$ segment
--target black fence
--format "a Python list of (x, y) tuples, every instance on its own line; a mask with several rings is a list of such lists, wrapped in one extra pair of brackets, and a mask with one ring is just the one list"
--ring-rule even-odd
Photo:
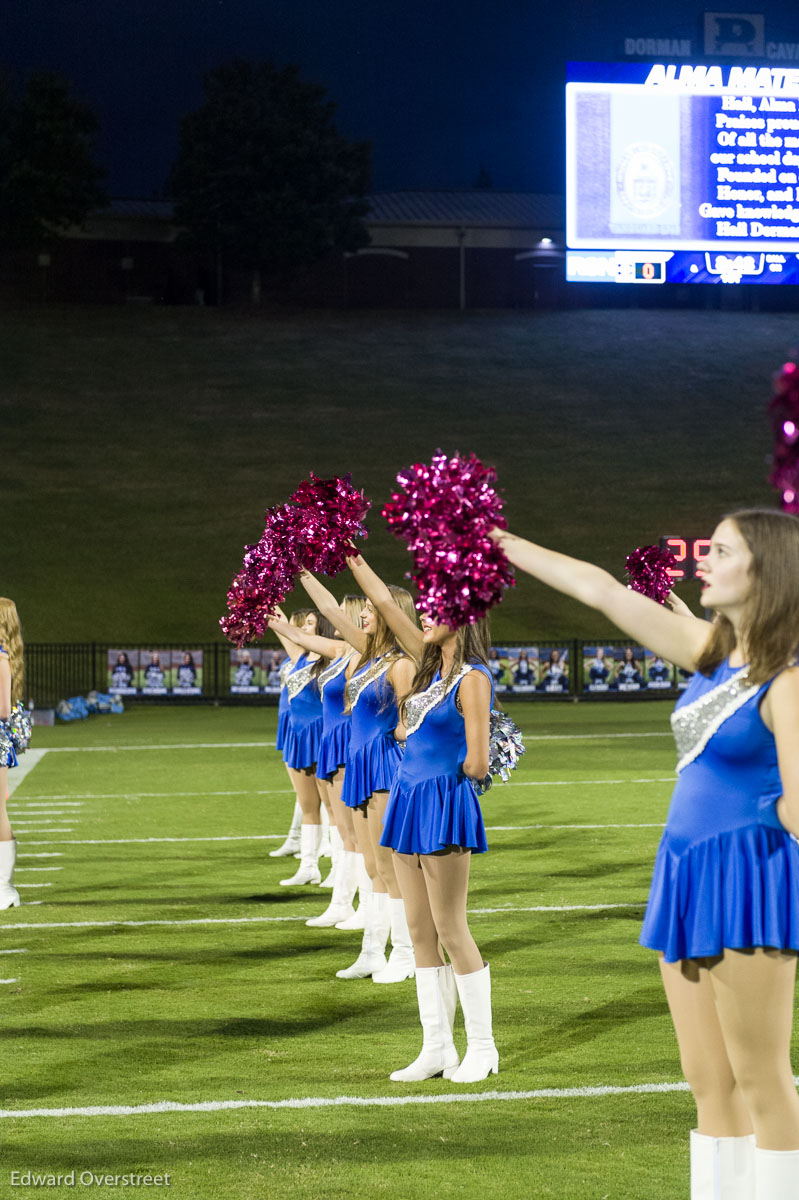
[[(286, 655), (278, 646), (254, 647), (239, 651), (225, 643), (139, 644), (85, 643), (29, 643), (25, 648), (26, 692), (37, 708), (53, 707), (61, 700), (95, 691), (121, 696), (124, 702), (171, 703), (276, 703), (280, 692), (279, 668)], [(506, 642), (492, 648), (491, 666), (498, 699), (503, 697), (534, 700), (634, 700), (675, 697), (687, 685), (688, 674), (631, 641), (601, 639), (593, 641), (542, 639), (532, 642)]]

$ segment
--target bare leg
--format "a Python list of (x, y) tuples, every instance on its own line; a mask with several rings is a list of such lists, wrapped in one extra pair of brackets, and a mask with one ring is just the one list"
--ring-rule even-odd
[(340, 768), (328, 783), (331, 809), (335, 824), (340, 833), (345, 851), (350, 852), (358, 852), (359, 848), (356, 842), (352, 811), (341, 799), (344, 775), (344, 769)]
[(7, 815), (8, 777), (8, 768), (3, 766), (0, 770), (0, 841), (9, 841), (13, 839), (13, 831)]
[(318, 791), (321, 804), (323, 804), (327, 812), (330, 825), (336, 826), (334, 814), (331, 802), (330, 786), (328, 782), (319, 778), (318, 776), (314, 776)]
[(438, 935), (450, 958), (456, 975), (468, 975), (482, 970), (485, 963), (469, 929), (466, 910), (471, 854), (470, 850), (454, 849), (444, 854), (419, 856), (426, 884), (432, 915)]
[(381, 846), (380, 841), (383, 831), (383, 822), (389, 793), (385, 791), (373, 792), (369, 800), (367, 812), (367, 823), (377, 870), (391, 899), (401, 899), (401, 894), (395, 874), (393, 858), (394, 852), (388, 847)]
[(752, 1133), (753, 1126), (729, 1058), (716, 1006), (707, 960), (689, 960), (667, 964), (661, 956), (660, 969), (679, 1046), (682, 1071), (691, 1088), (697, 1107), (697, 1125), (699, 1133), (709, 1137), (742, 1137)]
[(386, 893), (385, 885), (377, 869), (367, 818), (358, 810), (351, 810), (357, 848), (363, 855), (365, 869), (372, 883), (374, 891), (379, 894)]
[(415, 961), (418, 968), (438, 967), (445, 964), (439, 944), (439, 937), (431, 909), (427, 886), (419, 855), (395, 854), (394, 862), (396, 878), (404, 901), (406, 914), (413, 944)]
[(793, 1080), (790, 1053), (797, 955), (765, 947), (749, 951), (725, 951), (723, 959), (715, 961), (709, 972), (717, 1013), (731, 1065), (755, 1132), (758, 1147), (764, 1150), (799, 1151), (799, 1095)]
[(312, 769), (300, 770), (289, 768), (290, 774), (303, 815), (303, 824), (319, 825), (321, 821), (320, 812), (320, 795), (316, 779)]

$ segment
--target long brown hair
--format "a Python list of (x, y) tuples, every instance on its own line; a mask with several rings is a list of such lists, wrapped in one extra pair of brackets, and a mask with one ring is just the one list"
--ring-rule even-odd
[[(748, 661), (748, 680), (753, 685), (761, 685), (794, 660), (799, 644), (799, 520), (796, 516), (776, 510), (750, 509), (727, 514), (725, 518), (734, 522), (752, 554), (750, 573), (752, 584), (750, 595), (745, 605), (740, 635)], [(697, 668), (702, 674), (710, 675), (736, 646), (736, 633), (727, 616), (717, 612), (709, 641), (698, 661)]]
[[(486, 616), (469, 625), (458, 628), (456, 648), (451, 668), (446, 677), (447, 681), (453, 678), (465, 663), (478, 663), (488, 668), (490, 644), (490, 619)], [(403, 699), (400, 708), (400, 719), (404, 722), (407, 701), (411, 696), (424, 691), (430, 686), (437, 672), (441, 669), (442, 657), (441, 646), (428, 644), (424, 648), (422, 659), (413, 680), (410, 690)]]
[(11, 699), (12, 705), (23, 699), (24, 691), (24, 677), (23, 642), (19, 617), (14, 602), (8, 598), (0, 597), (0, 645), (8, 653), (11, 676)]
[[(374, 634), (367, 634), (366, 646), (355, 667), (356, 672), (369, 662), (381, 657), (388, 657), (393, 660), (404, 656), (403, 652), (397, 645), (395, 636), (375, 607), (376, 629)], [(411, 594), (404, 588), (388, 584), (388, 589), (394, 601), (400, 609), (418, 625), (418, 616)]]

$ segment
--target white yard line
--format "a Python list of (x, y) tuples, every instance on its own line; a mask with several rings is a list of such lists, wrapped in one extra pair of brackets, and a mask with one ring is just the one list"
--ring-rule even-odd
[(688, 1091), (688, 1083), (679, 1081), (619, 1086), (588, 1086), (569, 1088), (543, 1088), (526, 1091), (489, 1091), (477, 1093), (460, 1092), (438, 1095), (308, 1097), (277, 1100), (224, 1100), (184, 1103), (162, 1100), (147, 1104), (23, 1109), (0, 1109), (0, 1119), (126, 1116), (135, 1116), (172, 1113), (209, 1112), (246, 1109), (304, 1109), (389, 1107), (496, 1102), (523, 1102), (541, 1099), (600, 1099), (612, 1096), (651, 1095)]
[(19, 757), (19, 766), (8, 771), (8, 792), (9, 796), (13, 795), (24, 779), (39, 763), (49, 751), (45, 749), (29, 750)]
[[(265, 924), (306, 921), (308, 914), (298, 916), (219, 918), (198, 918), (171, 920), (166, 919), (82, 921), (0, 924), (0, 934), (21, 929), (103, 928), (124, 927), (136, 928), (157, 926), (166, 927), (187, 927), (192, 926)], [(505, 914), (516, 912), (531, 912), (552, 913), (582, 911), (613, 910), (645, 907), (645, 900), (620, 903), (577, 905), (486, 908), (468, 910), (470, 915)]]

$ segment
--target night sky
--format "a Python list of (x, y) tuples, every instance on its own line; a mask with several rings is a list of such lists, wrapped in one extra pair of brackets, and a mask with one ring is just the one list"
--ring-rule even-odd
[[(297, 62), (305, 78), (324, 85), (338, 108), (338, 126), (344, 135), (374, 143), (374, 189), (472, 186), (482, 166), (498, 189), (558, 192), (563, 190), (562, 136), (564, 65), (568, 59), (623, 59), (625, 37), (689, 37), (700, 49), (703, 6), (680, 2), (650, 7), (622, 0), (494, 0), (206, 0), (3, 0), (0, 30), (0, 61), (19, 78), (32, 69), (53, 69), (71, 80), (77, 95), (89, 102), (102, 122), (98, 150), (111, 195), (147, 197), (161, 191), (176, 153), (179, 118), (202, 102), (202, 73), (231, 58), (270, 59), (279, 66)], [(766, 15), (766, 38), (799, 42), (796, 0), (776, 0), (755, 8)]]

